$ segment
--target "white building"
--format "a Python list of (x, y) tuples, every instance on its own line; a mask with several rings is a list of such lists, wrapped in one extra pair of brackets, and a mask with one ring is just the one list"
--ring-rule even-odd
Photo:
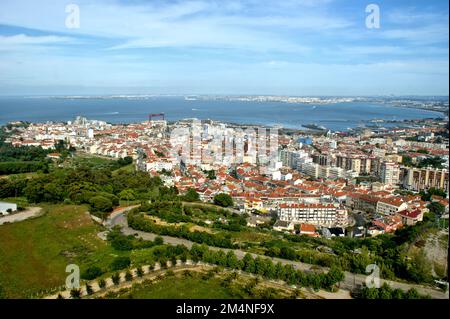
[(294, 224), (304, 223), (323, 226), (331, 226), (343, 223), (347, 220), (347, 211), (336, 204), (317, 204), (295, 203), (285, 204), (279, 204), (278, 212), (278, 216), (281, 221), (293, 222)]
[(10, 213), (9, 210), (12, 212), (17, 210), (17, 204), (14, 203), (0, 202), (0, 214), (4, 215), (8, 215)]
[(381, 182), (388, 185), (395, 185), (399, 183), (400, 169), (398, 164), (393, 162), (385, 162), (381, 164), (380, 174)]

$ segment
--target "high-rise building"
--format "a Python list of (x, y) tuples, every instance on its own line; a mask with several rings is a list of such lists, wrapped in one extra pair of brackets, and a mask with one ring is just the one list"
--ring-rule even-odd
[(382, 183), (389, 185), (395, 185), (399, 183), (400, 169), (398, 164), (393, 162), (384, 162), (381, 164), (380, 171), (380, 178)]

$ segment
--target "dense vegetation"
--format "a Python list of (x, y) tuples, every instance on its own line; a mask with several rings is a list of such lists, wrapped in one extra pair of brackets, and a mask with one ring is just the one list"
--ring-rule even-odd
[(223, 193), (221, 193), (216, 195), (215, 195), (213, 200), (216, 205), (224, 207), (228, 207), (233, 206), (233, 200), (231, 196), (227, 194)]
[[(444, 168), (442, 164), (445, 162), (445, 161), (446, 160), (441, 157), (437, 156), (433, 157), (429, 157), (422, 159), (415, 163), (414, 163), (412, 158), (410, 157), (411, 156), (403, 155), (402, 160), (402, 164), (406, 166), (421, 168), (431, 167), (433, 168), (440, 169)], [(427, 154), (425, 150), (419, 150), (416, 152), (420, 153)]]
[(188, 227), (184, 225), (178, 226), (164, 225), (160, 225), (150, 220), (145, 218), (138, 208), (128, 213), (128, 225), (134, 229), (157, 234), (183, 238), (198, 243), (203, 243), (212, 246), (227, 248), (232, 248), (233, 244), (229, 234), (214, 234), (196, 231), (190, 231)]
[(433, 211), (425, 215), (424, 220), (413, 226), (405, 226), (399, 229), (393, 234), (386, 234), (362, 239), (348, 238), (336, 238), (330, 241), (322, 238), (312, 238), (289, 235), (284, 236), (291, 242), (299, 242), (311, 244), (315, 247), (328, 247), (332, 251), (326, 252), (306, 250), (295, 250), (279, 240), (263, 243), (268, 248), (267, 255), (316, 264), (323, 266), (338, 265), (343, 269), (351, 272), (365, 274), (366, 265), (377, 264), (380, 268), (382, 278), (394, 280), (398, 278), (417, 283), (433, 283), (430, 263), (426, 259), (422, 253), (412, 256), (407, 256), (407, 248), (424, 232), (434, 226), (436, 216)]
[(415, 288), (411, 288), (406, 292), (400, 289), (392, 289), (388, 284), (384, 284), (379, 288), (372, 288), (364, 287), (360, 293), (355, 295), (356, 298), (367, 299), (429, 299), (432, 297), (420, 295)]
[[(442, 205), (432, 204), (430, 211), (422, 221), (413, 226), (405, 226), (394, 233), (361, 239), (349, 238), (335, 238), (331, 240), (286, 234), (281, 239), (274, 234), (259, 244), (257, 249), (268, 256), (303, 262), (326, 267), (337, 265), (343, 269), (355, 273), (365, 274), (367, 265), (376, 264), (380, 267), (382, 278), (395, 280), (399, 278), (418, 283), (433, 283), (430, 265), (422, 254), (418, 254), (411, 257), (407, 255), (407, 249), (416, 239), (422, 233), (434, 225), (437, 212), (442, 210)], [(181, 203), (157, 202), (136, 209), (128, 215), (129, 226), (135, 229), (158, 234), (184, 238), (197, 243), (205, 243), (212, 246), (231, 248), (243, 248), (230, 238), (231, 233), (246, 230), (245, 219), (241, 216), (234, 217), (230, 212), (226, 217), (227, 223), (216, 222), (209, 227), (213, 229), (220, 229), (221, 233), (192, 232), (187, 225), (176, 226), (172, 225), (160, 225), (149, 219), (145, 218), (145, 213), (156, 216), (168, 222), (193, 222), (199, 224), (191, 215), (186, 206), (183, 210)], [(247, 243), (247, 248), (253, 247)]]
[(48, 171), (48, 167), (50, 162), (47, 158), (47, 153), (48, 155), (52, 150), (45, 150), (40, 147), (32, 146), (13, 147), (12, 144), (4, 142), (6, 138), (13, 134), (14, 130), (8, 132), (6, 127), (0, 127), (0, 175), (4, 174), (4, 175), (25, 173), (39, 171)]
[(30, 203), (59, 203), (90, 204), (91, 212), (102, 218), (115, 207), (119, 205), (119, 197), (126, 197), (126, 192), (131, 192), (136, 200), (147, 200), (153, 198), (158, 198), (165, 195), (172, 196), (172, 190), (161, 187), (161, 180), (157, 178), (151, 178), (148, 174), (141, 172), (117, 171), (114, 175), (112, 171), (128, 164), (130, 160), (104, 160), (108, 163), (101, 166), (84, 163), (61, 168), (56, 166), (48, 173), (38, 173), (31, 178), (19, 177), (4, 179), (0, 179), (0, 197), (4, 198), (8, 197), (25, 196)]

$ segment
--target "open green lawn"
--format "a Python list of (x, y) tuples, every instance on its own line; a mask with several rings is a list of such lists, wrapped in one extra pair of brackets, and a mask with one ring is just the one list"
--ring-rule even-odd
[(124, 172), (131, 173), (135, 171), (135, 167), (134, 164), (129, 164), (113, 171), (112, 174), (113, 176), (119, 174), (117, 173)]
[(25, 221), (0, 226), (0, 284), (8, 298), (19, 298), (30, 297), (41, 291), (64, 285), (66, 276), (65, 269), (67, 265), (73, 263), (79, 265), (82, 271), (91, 265), (97, 265), (106, 269), (114, 257), (118, 255), (109, 245), (97, 237), (97, 233), (102, 230), (100, 226), (96, 225), (86, 213), (86, 207), (73, 205), (47, 205), (43, 207), (46, 212), (43, 216)]
[(236, 299), (285, 298), (291, 296), (294, 290), (266, 281), (244, 274), (231, 273), (221, 271), (217, 272), (212, 269), (208, 271), (203, 270), (199, 272), (187, 270), (169, 275), (169, 273), (163, 274), (152, 280), (146, 280), (141, 283), (136, 283), (129, 288), (125, 288), (115, 292), (107, 293), (104, 298), (114, 299), (118, 298), (125, 299), (131, 298), (132, 299)]
[(220, 280), (215, 278), (207, 279), (203, 279), (197, 275), (191, 278), (179, 277), (167, 277), (162, 280), (152, 284), (147, 282), (141, 284), (135, 285), (126, 292), (115, 294), (113, 298), (153, 299), (228, 299), (232, 298), (232, 295), (228, 288), (221, 286)]

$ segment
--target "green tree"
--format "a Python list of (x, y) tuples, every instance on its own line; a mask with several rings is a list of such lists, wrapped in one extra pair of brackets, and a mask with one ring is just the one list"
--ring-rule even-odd
[(416, 289), (414, 288), (412, 288), (408, 290), (405, 296), (405, 299), (419, 299), (420, 297), (420, 296)]
[(100, 276), (104, 273), (102, 269), (100, 267), (96, 266), (90, 266), (83, 272), (81, 277), (84, 279), (88, 280), (92, 280)]
[(132, 273), (128, 270), (125, 274), (125, 279), (126, 281), (130, 281), (134, 278), (133, 277)]
[(91, 285), (87, 284), (86, 283), (85, 289), (86, 287), (86, 292), (89, 296), (90, 295), (93, 293), (93, 289)]
[(124, 269), (129, 267), (131, 263), (131, 261), (129, 257), (116, 257), (112, 262), (110, 266), (111, 270), (116, 271), (114, 270), (119, 270)]
[(184, 196), (182, 197), (184, 201), (191, 202), (199, 201), (200, 197), (198, 193), (197, 193), (195, 189), (189, 188)]
[(438, 202), (432, 202), (427, 206), (430, 211), (431, 212), (439, 216), (441, 216), (445, 211), (445, 206), (442, 204)]
[(227, 252), (226, 259), (226, 266), (233, 269), (237, 269), (238, 267), (238, 260), (234, 252), (230, 250)]
[(164, 243), (164, 241), (162, 237), (161, 236), (157, 236), (157, 238), (156, 236), (153, 242), (154, 242), (154, 245), (163, 245)]
[(418, 252), (412, 256), (411, 260), (407, 265), (407, 272), (410, 279), (418, 283), (425, 282), (432, 282), (432, 271), (431, 273), (432, 268), (430, 263), (423, 252)]
[(127, 202), (135, 200), (135, 194), (133, 190), (131, 189), (123, 189), (119, 194), (119, 198), (122, 200), (127, 200)]
[(104, 289), (106, 287), (106, 283), (105, 279), (100, 279), (98, 282), (99, 287), (102, 289)]
[(393, 299), (392, 296), (393, 298), (392, 294), (393, 292), (391, 288), (388, 284), (384, 283), (379, 289), (378, 297), (381, 299)]
[(104, 213), (107, 212), (111, 212), (113, 209), (113, 204), (111, 200), (103, 196), (94, 196), (94, 197), (90, 199), (90, 204), (93, 212), (100, 212)]
[(362, 293), (362, 298), (365, 299), (378, 299), (379, 297), (379, 289), (375, 288), (372, 288), (364, 287)]
[(72, 299), (80, 299), (81, 297), (81, 289), (77, 289), (73, 288), (72, 290), (71, 288), (70, 295)]
[(222, 193), (215, 195), (213, 200), (216, 205), (224, 207), (228, 207), (233, 206), (233, 201), (232, 197), (228, 194)]
[(144, 271), (142, 267), (138, 267), (136, 270), (136, 274), (138, 277), (142, 277), (144, 275)]
[(118, 285), (120, 282), (120, 274), (118, 273), (114, 273), (111, 277), (112, 280), (114, 285)]
[(248, 253), (243, 257), (244, 266), (243, 270), (250, 273), (254, 273), (255, 271), (255, 263), (253, 257)]

